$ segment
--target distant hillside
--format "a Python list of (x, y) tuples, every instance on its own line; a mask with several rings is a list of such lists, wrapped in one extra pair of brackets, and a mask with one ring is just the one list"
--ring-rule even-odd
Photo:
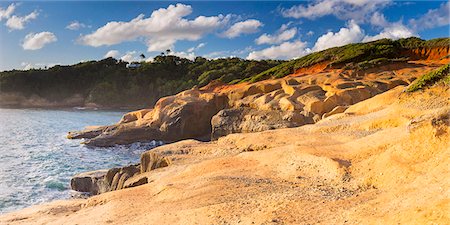
[(300, 69), (315, 65), (321, 63), (326, 63), (328, 68), (341, 68), (345, 67), (350, 69), (363, 69), (389, 62), (396, 61), (402, 61), (410, 59), (429, 59), (433, 52), (427, 51), (427, 49), (445, 48), (438, 53), (431, 56), (435, 58), (444, 57), (448, 56), (450, 42), (450, 38), (439, 38), (426, 41), (418, 38), (412, 37), (413, 38), (400, 39), (395, 41), (388, 39), (383, 39), (366, 43), (349, 44), (341, 47), (336, 47), (313, 53), (297, 59), (288, 61), (252, 77), (244, 78), (239, 82), (254, 82), (271, 78), (280, 78), (294, 73)]
[(57, 107), (86, 106), (139, 108), (151, 106), (161, 97), (171, 95), (190, 88), (196, 85), (203, 86), (214, 80), (232, 84), (246, 82), (254, 82), (267, 79), (280, 78), (290, 74), (296, 73), (301, 69), (319, 65), (329, 68), (344, 68), (358, 70), (362, 70), (388, 63), (401, 61), (423, 59), (437, 59), (448, 56), (450, 42), (450, 38), (441, 38), (426, 41), (418, 38), (408, 38), (394, 41), (387, 39), (366, 43), (350, 44), (313, 53), (297, 59), (288, 61), (270, 60), (259, 61), (230, 58), (210, 60), (200, 57), (192, 61), (174, 56), (156, 56), (153, 62), (143, 63), (137, 68), (127, 68), (125, 62), (109, 58), (98, 61), (90, 61), (68, 66), (55, 66), (45, 70), (41, 69), (4, 71), (0, 73), (0, 106), (19, 107)]
[(127, 63), (110, 58), (97, 61), (91, 61), (69, 66), (55, 66), (46, 70), (40, 69), (34, 69), (25, 71), (17, 70), (0, 72), (0, 106), (19, 107), (65, 107), (89, 105), (94, 106), (119, 108), (117, 107), (137, 108), (152, 105), (161, 97), (174, 94), (197, 85), (202, 86), (207, 84), (211, 81), (218, 79), (226, 83), (239, 79), (253, 76), (281, 63), (283, 61), (271, 60), (257, 61), (232, 58), (209, 60), (198, 56), (194, 61), (174, 56), (157, 56), (152, 63), (141, 63), (140, 68), (126, 68)]

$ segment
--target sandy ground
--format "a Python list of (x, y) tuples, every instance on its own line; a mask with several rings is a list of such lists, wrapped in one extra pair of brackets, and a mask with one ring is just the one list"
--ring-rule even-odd
[(213, 142), (205, 143), (189, 140), (159, 147), (155, 151), (172, 155), (172, 165), (142, 174), (150, 179), (150, 183), (137, 187), (106, 193), (83, 200), (58, 201), (29, 208), (0, 216), (0, 224), (450, 224), (450, 197), (450, 137), (449, 133), (450, 91), (447, 87), (438, 87), (422, 92), (410, 94), (403, 93), (404, 85), (352, 106), (343, 113), (331, 116), (313, 125), (246, 134), (232, 134)]

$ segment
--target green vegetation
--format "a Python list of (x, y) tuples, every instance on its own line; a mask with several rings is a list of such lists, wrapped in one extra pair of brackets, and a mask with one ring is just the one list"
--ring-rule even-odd
[(230, 58), (211, 60), (199, 57), (192, 61), (174, 56), (162, 56), (156, 56), (153, 62), (147, 63), (143, 62), (139, 68), (126, 68), (127, 63), (110, 58), (97, 61), (85, 62), (70, 66), (55, 66), (46, 70), (40, 69), (34, 69), (26, 71), (17, 70), (0, 72), (0, 93), (18, 93), (27, 97), (36, 96), (55, 102), (63, 101), (76, 95), (83, 97), (85, 101), (109, 107), (130, 107), (137, 108), (154, 104), (161, 97), (171, 95), (190, 88), (196, 85), (201, 86), (208, 84), (211, 80), (219, 80), (227, 83), (237, 79), (253, 76), (281, 63), (282, 61), (269, 60), (261, 61), (245, 60), (237, 58)]
[(450, 84), (450, 64), (447, 64), (434, 71), (432, 71), (428, 73), (423, 75), (419, 78), (414, 81), (407, 89), (408, 92), (412, 92), (423, 89), (425, 87), (430, 86), (441, 81), (445, 83), (446, 84)]
[[(66, 100), (76, 95), (82, 97), (86, 102), (93, 103), (108, 107), (130, 107), (137, 108), (152, 105), (161, 97), (171, 95), (196, 86), (203, 86), (214, 80), (218, 80), (224, 83), (234, 84), (242, 82), (253, 82), (273, 78), (280, 78), (293, 73), (300, 69), (319, 63), (323, 63), (332, 68), (348, 68), (358, 70), (363, 70), (389, 63), (408, 60), (408, 50), (419, 48), (448, 47), (450, 43), (450, 38), (435, 39), (426, 41), (418, 38), (408, 38), (394, 41), (385, 39), (367, 43), (350, 44), (340, 47), (336, 47), (307, 55), (298, 59), (288, 61), (270, 60), (259, 61), (236, 58), (229, 58), (210, 60), (201, 57), (191, 60), (169, 55), (162, 55), (155, 57), (153, 62), (142, 62), (139, 68), (127, 68), (125, 62), (109, 58), (98, 61), (85, 62), (70, 66), (57, 66), (47, 69), (34, 69), (26, 71), (16, 70), (0, 72), (0, 93), (16, 93), (26, 97), (37, 96), (52, 101), (58, 102)], [(417, 89), (436, 79), (431, 76), (416, 83)], [(450, 83), (450, 78), (446, 77), (444, 79)], [(432, 76), (439, 76), (443, 75), (435, 74)]]
[(450, 45), (450, 38), (444, 38), (434, 39), (426, 41), (418, 38), (412, 37), (413, 38), (400, 39), (395, 41), (388, 39), (383, 39), (371, 42), (365, 43), (350, 44), (340, 47), (336, 47), (313, 53), (297, 59), (286, 62), (254, 76), (252, 77), (244, 78), (239, 82), (254, 82), (271, 78), (280, 78), (293, 73), (299, 69), (319, 63), (327, 63), (329, 67), (336, 68), (341, 68), (346, 66), (351, 67), (356, 66), (357, 70), (359, 62), (361, 66), (379, 65), (383, 63), (406, 60), (404, 54), (405, 50), (419, 48), (445, 47)]

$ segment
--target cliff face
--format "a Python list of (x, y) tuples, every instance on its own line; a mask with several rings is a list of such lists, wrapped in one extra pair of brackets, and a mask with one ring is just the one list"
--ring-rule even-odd
[(439, 60), (444, 59), (450, 55), (450, 46), (445, 46), (447, 47), (431, 48), (422, 47), (424, 48), (418, 48), (406, 51), (405, 54), (406, 55), (412, 60)]
[(192, 138), (203, 140), (215, 139), (233, 133), (256, 132), (273, 129), (295, 127), (316, 122), (331, 115), (344, 111), (347, 107), (393, 88), (399, 85), (407, 85), (419, 76), (440, 66), (446, 60), (442, 61), (400, 62), (387, 64), (361, 71), (327, 68), (322, 66), (305, 69), (284, 78), (236, 85), (212, 85), (199, 89), (194, 89), (182, 92), (176, 95), (163, 98), (158, 101), (153, 109), (146, 109), (126, 114), (120, 122), (116, 124), (78, 132), (69, 132), (69, 138), (89, 138), (85, 143), (89, 145), (102, 146), (108, 146), (118, 144), (126, 144), (138, 141), (163, 140), (169, 142)]
[(0, 224), (239, 224), (447, 224), (450, 220), (448, 216), (449, 202), (446, 190), (450, 189), (450, 175), (448, 170), (450, 149), (450, 88), (442, 85), (414, 93), (404, 93), (405, 86), (401, 86), (350, 106), (343, 112), (325, 118), (315, 124), (294, 128), (273, 130), (256, 133), (232, 134), (212, 142), (202, 142), (187, 140), (159, 147), (143, 154), (139, 168), (132, 168), (135, 174), (125, 182), (118, 182), (127, 176), (128, 168), (117, 169), (110, 173), (108, 180), (117, 180), (120, 187), (132, 187), (95, 196), (85, 200), (59, 201), (0, 216)]

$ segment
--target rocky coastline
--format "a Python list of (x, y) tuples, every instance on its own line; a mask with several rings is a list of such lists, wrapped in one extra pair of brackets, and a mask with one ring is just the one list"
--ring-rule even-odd
[(64, 224), (68, 221), (80, 224), (142, 224), (148, 221), (163, 224), (319, 224), (374, 223), (401, 224), (434, 222), (439, 224), (450, 220), (445, 214), (448, 204), (444, 196), (438, 194), (448, 187), (448, 178), (442, 178), (442, 174), (447, 174), (450, 125), (450, 91), (447, 85), (440, 85), (415, 93), (405, 93), (406, 87), (419, 77), (450, 62), (448, 58), (437, 60), (398, 62), (360, 71), (324, 67), (320, 69), (304, 69), (284, 78), (232, 85), (213, 83), (201, 88), (195, 87), (172, 96), (161, 98), (152, 109), (144, 109), (126, 113), (118, 123), (104, 126), (89, 127), (84, 130), (69, 132), (67, 138), (83, 140), (83, 144), (104, 147), (141, 141), (162, 140), (169, 144), (144, 152), (136, 164), (77, 174), (71, 179), (71, 188), (76, 191), (89, 193), (93, 197), (51, 203), (0, 216), (0, 224)]
[[(201, 141), (215, 141), (230, 134), (259, 132), (284, 128), (289, 128), (316, 123), (335, 114), (343, 113), (351, 106), (365, 100), (396, 87), (408, 85), (420, 75), (438, 68), (440, 64), (425, 66), (417, 62), (408, 62), (388, 65), (383, 68), (373, 69), (362, 75), (348, 70), (325, 69), (321, 71), (304, 71), (285, 78), (254, 83), (228, 86), (218, 83), (213, 83), (203, 88), (195, 88), (159, 100), (153, 109), (144, 109), (124, 114), (121, 120), (116, 124), (104, 126), (89, 127), (84, 130), (69, 132), (67, 136), (70, 139), (84, 139), (82, 143), (91, 146), (103, 147), (155, 140), (162, 140), (167, 143), (175, 142), (188, 139), (195, 139)], [(140, 164), (106, 170), (89, 172), (76, 175), (71, 182), (72, 189), (94, 195), (110, 191), (131, 187), (148, 182), (146, 178), (139, 175), (150, 170), (142, 168), (151, 168), (155, 169), (169, 165), (170, 160), (166, 159), (166, 154), (160, 155), (152, 150), (142, 155)]]

